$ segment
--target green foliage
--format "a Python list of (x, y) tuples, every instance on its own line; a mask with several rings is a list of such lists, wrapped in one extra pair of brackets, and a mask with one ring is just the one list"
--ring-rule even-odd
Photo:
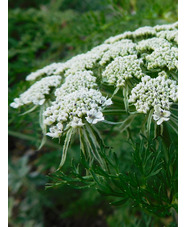
[[(58, 12), (46, 10), (29, 9), (23, 12), (21, 9), (17, 8), (17, 9), (9, 11), (9, 67), (10, 83), (17, 82), (22, 78), (26, 76), (29, 72), (47, 64), (48, 63), (64, 57), (66, 50), (68, 50), (68, 45), (64, 44), (68, 43), (68, 37), (64, 37), (66, 23), (74, 18), (76, 14), (70, 10), (62, 14)], [(16, 79), (14, 75), (20, 75)]]
[[(82, 163), (86, 171), (79, 166), (73, 168), (72, 173), (72, 177), (70, 177), (59, 171), (54, 178), (56, 186), (67, 183), (78, 189), (95, 186), (99, 192), (105, 196), (111, 196), (119, 198), (111, 204), (116, 205), (121, 205), (129, 201), (132, 202), (133, 206), (137, 206), (157, 215), (158, 216), (163, 216), (170, 215), (170, 207), (177, 209), (177, 153), (173, 143), (168, 150), (164, 145), (161, 136), (156, 139), (150, 141), (146, 138), (142, 138), (140, 142), (141, 143), (131, 144), (133, 151), (128, 154), (128, 159), (118, 159), (117, 155), (111, 151), (100, 151), (100, 154), (105, 162), (105, 168), (95, 163), (90, 167), (83, 154), (81, 154)], [(86, 172), (90, 173), (90, 176), (85, 175), (81, 176)], [(128, 150), (123, 150), (122, 153), (128, 153)], [(125, 166), (124, 160), (127, 160), (127, 165)], [(129, 164), (130, 170), (128, 167)]]

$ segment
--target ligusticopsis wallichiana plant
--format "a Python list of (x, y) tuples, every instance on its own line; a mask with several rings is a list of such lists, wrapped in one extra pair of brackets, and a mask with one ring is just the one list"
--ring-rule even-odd
[[(176, 218), (177, 206), (177, 127), (178, 105), (178, 28), (178, 23), (173, 24), (142, 27), (132, 32), (128, 31), (108, 39), (102, 44), (85, 53), (76, 56), (65, 62), (53, 63), (28, 75), (25, 79), (31, 84), (30, 88), (23, 93), (10, 104), (12, 108), (22, 108), (22, 106), (29, 106), (29, 110), (24, 113), (28, 114), (36, 109), (40, 109), (39, 120), (42, 129), (43, 137), (40, 148), (45, 144), (46, 137), (57, 138), (64, 138), (61, 160), (57, 171), (53, 174), (52, 181), (47, 187), (53, 187), (68, 184), (76, 188), (94, 187), (105, 196), (110, 196), (111, 204), (120, 205), (128, 202), (134, 206), (138, 206), (147, 211), (162, 217), (172, 214)], [(67, 174), (62, 171), (70, 144), (78, 135), (80, 146), (79, 163), (71, 163), (71, 172)], [(120, 147), (116, 144), (119, 140)]]

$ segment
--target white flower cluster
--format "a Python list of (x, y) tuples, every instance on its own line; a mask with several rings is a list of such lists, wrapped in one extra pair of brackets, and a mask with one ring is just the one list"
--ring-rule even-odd
[(54, 73), (57, 74), (64, 74), (64, 76), (68, 76), (68, 75), (76, 73), (78, 71), (83, 71), (91, 69), (93, 69), (102, 57), (105, 51), (106, 51), (109, 49), (110, 45), (106, 44), (103, 44), (96, 47), (84, 54), (80, 54), (74, 57), (67, 61), (68, 62), (63, 63), (57, 67)]
[(127, 40), (122, 40), (109, 45), (109, 46), (108, 50), (104, 52), (100, 61), (99, 64), (103, 66), (104, 65), (109, 62), (115, 59), (116, 57), (121, 56), (125, 56), (132, 55), (137, 53), (135, 49), (135, 45), (131, 40), (125, 39)]
[[(43, 75), (47, 76), (52, 75), (63, 75), (67, 77), (72, 74), (76, 74), (77, 71), (85, 71), (89, 70), (94, 71), (94, 68), (98, 67), (102, 68), (106, 66), (119, 57), (129, 56), (132, 55), (136, 55), (140, 58), (146, 62), (145, 66), (148, 70), (167, 67), (170, 70), (176, 70), (178, 62), (177, 51), (177, 46), (175, 46), (177, 42), (177, 29), (178, 23), (167, 25), (158, 25), (154, 27), (146, 26), (138, 29), (132, 32), (128, 31), (115, 37), (111, 37), (105, 41), (105, 43), (94, 48), (86, 53), (77, 55), (64, 63), (54, 63), (39, 70), (27, 76), (26, 80), (34, 80)], [(116, 81), (116, 86), (118, 86), (118, 81)]]
[(169, 120), (170, 112), (169, 113), (170, 106), (173, 102), (177, 102), (178, 96), (178, 88), (176, 84), (176, 81), (170, 80), (172, 79), (167, 79), (167, 76), (165, 72), (161, 72), (157, 78), (152, 78), (148, 76), (143, 76), (142, 81), (133, 88), (129, 99), (129, 103), (133, 103), (135, 105), (136, 109), (139, 113), (147, 113), (150, 109), (154, 108), (154, 113), (153, 117), (156, 122), (157, 120), (157, 124), (161, 124), (164, 121)]
[(46, 95), (50, 93), (50, 87), (57, 87), (61, 82), (61, 76), (59, 76), (55, 75), (57, 76), (52, 76), (46, 77), (42, 79), (31, 86), (28, 90), (21, 94), (19, 98), (15, 98), (13, 103), (9, 104), (14, 108), (18, 108), (18, 107), (23, 105), (32, 103), (36, 105), (42, 105), (45, 101), (45, 95)]
[(135, 77), (139, 79), (144, 75), (142, 71), (140, 66), (143, 62), (142, 59), (138, 59), (137, 56), (138, 55), (128, 55), (130, 56), (120, 57), (116, 57), (115, 60), (110, 63), (106, 68), (102, 75), (105, 80), (110, 84), (116, 85), (116, 87), (124, 87), (125, 85), (125, 81), (129, 79), (130, 78)]
[(75, 91), (64, 96), (63, 96), (56, 101), (54, 101), (50, 107), (48, 107), (44, 113), (45, 118), (44, 123), (50, 126), (50, 132), (47, 133), (47, 135), (56, 138), (60, 137), (64, 130), (66, 130), (70, 127), (74, 128), (83, 126), (85, 120), (92, 124), (95, 124), (100, 121), (103, 121), (104, 119), (102, 112), (103, 108), (113, 103), (110, 99), (106, 99), (98, 90), (85, 88), (80, 89)]
[(145, 58), (147, 62), (147, 68), (148, 70), (160, 68), (160, 69), (166, 67), (170, 70), (173, 70), (178, 68), (178, 49), (177, 47), (167, 48), (161, 48), (161, 47), (157, 49), (151, 54), (146, 56)]
[(144, 38), (151, 37), (156, 35), (156, 32), (154, 28), (149, 26), (144, 26), (146, 27), (139, 28), (133, 32), (129, 31), (127, 31), (122, 34), (112, 37), (111, 37), (105, 41), (105, 43), (110, 44), (112, 44), (121, 40), (126, 39), (133, 39), (131, 40), (136, 39), (142, 37)]
[[(172, 47), (170, 43), (165, 39), (161, 38), (151, 38), (149, 39), (140, 41), (137, 45), (136, 48), (139, 54), (140, 53), (147, 53), (144, 58), (147, 64), (147, 68), (148, 70), (155, 69), (160, 69), (166, 67), (170, 70), (173, 70), (178, 68), (178, 48), (176, 47)], [(176, 35), (177, 32), (178, 31), (174, 31)], [(150, 54), (148, 54), (149, 50), (150, 52)]]
[(178, 28), (178, 22), (176, 22), (172, 24), (161, 25), (157, 25), (154, 27), (157, 32), (165, 30), (174, 30)]
[(160, 48), (171, 48), (171, 44), (166, 40), (162, 38), (152, 37), (154, 38), (148, 38), (150, 39), (143, 40), (137, 43), (136, 48), (138, 52), (139, 53), (143, 53), (147, 52), (148, 54), (149, 50), (151, 52), (156, 50)]
[(55, 73), (57, 74), (61, 73), (60, 74), (66, 73), (64, 75), (65, 77), (71, 74), (75, 74), (78, 71), (82, 71), (90, 69), (92, 69), (96, 61), (98, 56), (94, 54), (91, 54), (87, 53), (85, 54), (81, 54), (74, 57), (69, 60), (63, 65), (57, 69)]
[(110, 44), (120, 41), (118, 40), (127, 39), (133, 39), (140, 38), (144, 39), (148, 37), (159, 37), (158, 34), (158, 32), (163, 31), (169, 31), (176, 30), (177, 32), (178, 24), (177, 22), (173, 24), (163, 25), (158, 25), (154, 27), (147, 26), (140, 28), (139, 28), (132, 32), (131, 31), (127, 31), (122, 34), (116, 35), (118, 36), (111, 37), (105, 41), (106, 44)]
[(146, 27), (142, 27), (137, 29), (132, 33), (132, 37), (135, 38), (144, 37), (148, 37), (155, 36), (156, 34), (156, 32), (154, 28), (149, 26), (144, 26)]
[[(160, 25), (153, 27), (147, 26), (136, 30), (132, 32), (126, 32), (117, 36), (108, 38), (103, 44), (96, 47), (86, 53), (78, 55), (63, 63), (54, 63), (36, 71), (27, 76), (26, 80), (30, 81), (35, 80), (43, 76), (45, 77), (34, 84), (18, 98), (15, 99), (11, 106), (17, 108), (22, 105), (32, 103), (36, 105), (42, 105), (45, 101), (45, 95), (49, 94), (51, 87), (55, 87), (55, 99), (44, 113), (45, 119), (45, 124), (50, 126), (50, 131), (47, 135), (54, 137), (59, 137), (69, 127), (79, 127), (84, 125), (85, 121), (94, 124), (104, 120), (102, 110), (107, 106), (112, 104), (111, 100), (104, 97), (98, 89), (98, 83), (106, 82), (111, 85), (118, 87), (125, 87), (126, 81), (131, 78), (143, 79), (132, 91), (130, 101), (135, 103), (136, 108), (140, 112), (147, 113), (148, 110), (153, 107), (155, 111), (154, 116), (159, 123), (163, 118), (156, 118), (158, 111), (169, 111), (170, 100), (176, 101), (177, 87), (173, 81), (164, 78), (166, 77), (161, 75), (153, 79), (145, 75), (154, 71), (169, 70), (177, 72), (178, 59), (177, 46), (177, 23), (170, 25)], [(164, 117), (168, 116), (168, 112), (164, 112)]]
[(135, 54), (137, 53), (135, 49), (135, 44), (130, 40), (126, 39), (115, 43), (113, 44), (103, 44), (96, 47), (89, 51), (85, 54), (81, 54), (74, 57), (66, 62), (66, 63), (59, 65), (58, 69), (56, 69), (55, 74), (63, 74), (63, 72), (65, 76), (76, 73), (78, 71), (90, 70), (95, 68), (95, 66), (103, 66), (114, 59), (119, 56), (125, 56)]
[(85, 121), (87, 121), (92, 124), (95, 124), (100, 121), (103, 121), (104, 119), (102, 112), (103, 108), (107, 106), (112, 104), (111, 99), (107, 99), (102, 95), (100, 91), (97, 90), (96, 77), (94, 77), (92, 71), (78, 71), (74, 74), (71, 74), (66, 77), (64, 82), (60, 88), (56, 89), (55, 93), (56, 99), (49, 108), (48, 107), (44, 113), (45, 121), (44, 119), (44, 124), (50, 126), (49, 131), (47, 135), (55, 138), (60, 137), (64, 130), (66, 130), (70, 127), (74, 128), (83, 126)]
[(94, 77), (92, 71), (79, 71), (74, 74), (70, 74), (69, 76), (65, 78), (65, 81), (60, 88), (57, 88), (55, 92), (56, 100), (57, 101), (59, 101), (64, 98), (64, 96), (71, 93), (81, 89), (82, 88), (86, 88), (90, 89), (93, 88), (97, 88), (96, 77)]
[(26, 77), (26, 80), (29, 81), (35, 80), (39, 77), (44, 75), (48, 76), (53, 75), (56, 70), (56, 68), (60, 67), (64, 64), (62, 63), (53, 63), (45, 67), (34, 72), (33, 72)]
[(174, 43), (178, 44), (178, 34), (177, 30), (173, 30), (169, 31), (170, 30), (166, 31), (168, 30), (164, 31), (161, 31), (157, 33), (157, 37), (159, 37), (167, 40), (171, 42), (176, 42)]

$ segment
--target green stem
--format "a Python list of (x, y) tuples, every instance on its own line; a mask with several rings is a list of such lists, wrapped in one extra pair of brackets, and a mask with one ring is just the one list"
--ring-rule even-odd
[[(23, 140), (27, 140), (35, 143), (39, 143), (40, 141), (40, 140), (35, 138), (34, 136), (30, 136), (23, 133), (16, 132), (9, 130), (8, 133), (10, 136), (16, 137)], [(45, 145), (49, 147), (52, 147), (57, 149), (61, 149), (61, 146), (50, 141), (46, 141)]]

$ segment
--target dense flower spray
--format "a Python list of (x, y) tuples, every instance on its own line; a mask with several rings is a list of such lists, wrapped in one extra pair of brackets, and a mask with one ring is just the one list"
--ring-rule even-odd
[[(158, 25), (154, 27), (147, 26), (138, 29), (132, 32), (128, 31), (108, 39), (102, 44), (83, 54), (78, 55), (65, 62), (57, 63), (53, 63), (28, 75), (25, 80), (32, 82), (31, 87), (17, 98), (16, 97), (11, 105), (14, 109), (24, 105), (29, 105), (42, 106), (43, 127), (48, 129), (44, 133), (48, 136), (55, 138), (59, 138), (71, 129), (84, 128), (87, 124), (93, 125), (106, 120), (103, 112), (105, 108), (110, 108), (114, 101), (112, 100), (119, 90), (123, 90), (125, 109), (130, 115), (130, 107), (133, 105), (138, 113), (147, 114), (151, 111), (153, 120), (157, 125), (161, 125), (165, 121), (169, 121), (171, 114), (170, 108), (172, 104), (178, 102), (177, 93), (178, 93), (177, 84), (178, 52), (178, 42), (177, 33), (178, 23), (166, 25)], [(107, 94), (107, 89), (102, 90), (102, 85), (115, 88), (115, 92), (109, 98), (109, 91)]]

